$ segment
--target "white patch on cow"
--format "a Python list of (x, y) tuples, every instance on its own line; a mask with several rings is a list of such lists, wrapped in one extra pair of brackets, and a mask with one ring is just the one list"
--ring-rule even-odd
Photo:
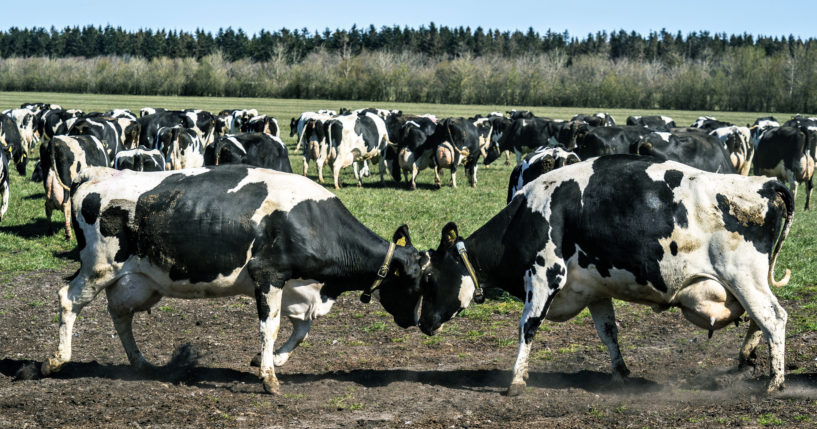
[(3, 218), (8, 208), (9, 200), (9, 195), (10, 195), (8, 182), (6, 178), (2, 177), (4, 175), (8, 175), (8, 171), (3, 171), (0, 175), (0, 189), (2, 189), (2, 202), (0, 205), (0, 220)]
[(557, 185), (563, 182), (572, 181), (578, 183), (580, 193), (584, 193), (584, 191), (587, 186), (592, 175), (592, 164), (595, 158), (589, 160), (570, 165), (569, 168), (559, 168), (541, 176), (530, 182), (519, 191), (525, 193), (527, 200), (527, 205), (531, 210), (542, 213), (548, 219), (550, 210), (549, 203), (551, 194)]
[(667, 132), (654, 132), (654, 134), (658, 135), (663, 141), (669, 143), (671, 135), (671, 133)]
[(475, 290), (475, 285), (472, 278), (467, 275), (466, 276), (462, 276), (460, 289), (458, 295), (458, 299), (460, 303), (460, 308), (463, 309), (467, 308), (470, 304)]
[(664, 121), (664, 123), (668, 125), (669, 124), (674, 121), (673, 120), (673, 119), (669, 117), (665, 116), (661, 116), (662, 121)]

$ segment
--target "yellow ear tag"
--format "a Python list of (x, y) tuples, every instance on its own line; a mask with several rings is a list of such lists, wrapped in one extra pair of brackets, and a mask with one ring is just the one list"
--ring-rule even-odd
[(396, 241), (396, 245), (398, 246), (405, 247), (406, 245), (406, 238), (404, 237), (402, 237)]
[(448, 235), (447, 239), (448, 238), (449, 245), (453, 244), (456, 240), (457, 236), (456, 232), (453, 229), (449, 231)]

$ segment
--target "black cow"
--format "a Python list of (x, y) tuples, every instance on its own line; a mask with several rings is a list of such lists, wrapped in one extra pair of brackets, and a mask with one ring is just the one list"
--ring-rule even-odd
[(629, 116), (626, 121), (626, 125), (631, 126), (642, 126), (654, 131), (658, 131), (669, 132), (671, 129), (677, 127), (673, 119), (666, 116), (655, 115), (653, 116)]
[(52, 375), (71, 359), (72, 327), (81, 309), (105, 289), (113, 322), (131, 364), (140, 369), (149, 366), (133, 338), (132, 323), (134, 312), (148, 310), (166, 295), (182, 298), (220, 297), (239, 294), (255, 297), (261, 334), (260, 377), (267, 392), (280, 393), (273, 366), (274, 348), (282, 313), (282, 291), (288, 281), (302, 278), (324, 283), (320, 294), (334, 300), (343, 292), (366, 288), (366, 293), (378, 295), (381, 303), (400, 327), (414, 326), (422, 267), (428, 260), (413, 247), (405, 225), (396, 231), (393, 244), (381, 238), (358, 221), (331, 192), (301, 176), (245, 166), (222, 166), (170, 172), (144, 173), (117, 172), (109, 169), (89, 169), (75, 182), (72, 202), (77, 208), (75, 214), (81, 267), (72, 280), (58, 292), (61, 311), (58, 351), (41, 365), (42, 375)]
[(194, 128), (196, 125), (193, 119), (184, 112), (180, 111), (165, 111), (155, 113), (140, 117), (138, 121), (140, 125), (140, 132), (138, 144), (150, 148), (157, 148), (157, 141), (158, 133), (161, 128), (168, 127), (181, 126), (187, 128)]
[(639, 141), (644, 136), (651, 132), (649, 129), (638, 126), (620, 126), (616, 127), (597, 127), (583, 135), (581, 139), (577, 139), (577, 145), (574, 151), (582, 160), (604, 155), (629, 153), (632, 144)]
[(276, 137), (280, 137), (280, 130), (276, 118), (265, 115), (259, 115), (251, 118), (242, 125), (241, 132), (246, 133), (250, 132), (265, 133)]
[(7, 159), (5, 151), (0, 151), (0, 192), (2, 195), (2, 199), (0, 202), (0, 222), (8, 209), (10, 195), (9, 176), (8, 157)]
[(713, 117), (709, 116), (702, 116), (697, 119), (690, 127), (694, 128), (698, 128), (706, 130), (710, 132), (716, 129), (720, 128), (733, 126), (735, 124), (729, 123), (731, 122), (720, 121)]
[(139, 146), (138, 148), (121, 151), (117, 153), (113, 163), (113, 168), (119, 170), (148, 171), (165, 171), (165, 159), (162, 153), (156, 149), (149, 149), (143, 146)]
[(24, 144), (16, 123), (13, 119), (5, 115), (0, 114), (0, 149), (4, 151), (10, 161), (14, 163), (16, 169), (21, 176), (25, 176), (28, 159), (28, 147)]
[(722, 142), (718, 138), (708, 134), (705, 130), (694, 128), (675, 129), (673, 134), (662, 132), (654, 132), (645, 136), (639, 141), (632, 144), (630, 150), (631, 154), (636, 154), (655, 157), (660, 160), (670, 160), (682, 163), (708, 172), (733, 174), (737, 172), (731, 162)]
[(439, 169), (451, 169), (451, 186), (456, 188), (456, 172), (458, 165), (464, 164), (469, 184), (475, 188), (477, 184), (477, 163), (480, 156), (479, 140), (476, 127), (469, 119), (461, 118), (446, 118), (438, 122), (433, 134), (428, 137), (429, 144), (435, 148), (434, 157), (435, 186), (440, 187), (441, 183), (439, 173)]
[(48, 224), (49, 233), (54, 233), (50, 222), (52, 211), (56, 209), (63, 211), (65, 218), (65, 238), (70, 241), (72, 237), (71, 226), (71, 216), (70, 187), (71, 182), (83, 169), (93, 166), (101, 166), (106, 167), (110, 166), (105, 145), (97, 138), (93, 136), (55, 136), (49, 141), (40, 145), (40, 164), (44, 177), (43, 184), (45, 192), (45, 211)]
[(773, 277), (776, 259), (791, 226), (795, 202), (790, 191), (776, 179), (707, 173), (673, 161), (655, 162), (650, 158), (624, 154), (601, 157), (566, 166), (543, 175), (522, 189), (503, 210), (463, 241), (453, 221), (443, 228), (439, 248), (429, 251), (431, 265), (424, 270), (422, 304), (418, 327), (429, 336), (441, 330), (442, 324), (467, 307), (483, 288), (502, 288), (525, 302), (519, 327), (519, 348), (508, 395), (517, 395), (524, 391), (531, 345), (542, 320), (566, 321), (588, 308), (602, 340), (610, 354), (614, 379), (621, 379), (629, 374), (619, 348), (613, 298), (650, 305), (657, 311), (679, 306), (683, 315), (696, 326), (713, 332), (739, 320), (745, 311), (752, 322), (740, 353), (740, 366), (750, 365), (762, 331), (769, 344), (771, 377), (768, 386), (769, 392), (784, 388), (785, 329), (787, 314), (769, 287), (785, 285), (791, 277), (789, 269), (779, 283)]
[(430, 133), (428, 132), (429, 128), (422, 126), (414, 121), (408, 121), (402, 127), (397, 142), (397, 148), (388, 148), (395, 151), (397, 160), (392, 167), (392, 175), (395, 181), (400, 181), (400, 171), (402, 170), (405, 176), (406, 181), (412, 190), (416, 190), (416, 177), (420, 171), (433, 165), (436, 149), (436, 145), (428, 139), (429, 135), (433, 133), (436, 127), (432, 128)]
[(521, 164), (516, 166), (512, 171), (509, 180), (507, 200), (508, 204), (512, 199), (514, 194), (521, 189), (525, 185), (543, 174), (562, 167), (576, 163), (580, 161), (579, 157), (574, 153), (566, 150), (560, 147), (542, 147), (527, 155)]
[(578, 114), (573, 117), (570, 121), (576, 121), (583, 122), (593, 127), (610, 126), (615, 126), (616, 124), (612, 116), (604, 112), (600, 112), (593, 115), (583, 114)]
[(138, 141), (140, 132), (140, 125), (139, 121), (130, 119), (126, 117), (114, 118), (99, 116), (85, 116), (78, 119), (73, 123), (68, 131), (67, 135), (72, 136), (93, 136), (102, 141), (105, 146), (107, 151), (108, 159), (112, 161), (118, 152), (127, 149), (134, 147)]
[(204, 150), (204, 165), (243, 164), (267, 168), (288, 173), (292, 172), (287, 149), (281, 140), (266, 133), (245, 133), (234, 135), (222, 136)]
[(505, 130), (497, 142), (488, 148), (484, 163), (487, 165), (498, 159), (501, 153), (507, 150), (512, 151), (516, 154), (517, 160), (517, 165), (521, 163), (522, 157), (525, 154), (533, 151), (540, 147), (558, 144), (558, 134), (564, 122), (540, 117), (529, 119), (525, 118), (515, 119)]
[(760, 138), (755, 152), (754, 163), (754, 174), (775, 177), (787, 184), (796, 197), (798, 183), (805, 182), (807, 193), (804, 209), (808, 210), (810, 206), (810, 197), (813, 186), (812, 182), (815, 164), (817, 157), (817, 133), (808, 126), (800, 127), (783, 126), (766, 130)]

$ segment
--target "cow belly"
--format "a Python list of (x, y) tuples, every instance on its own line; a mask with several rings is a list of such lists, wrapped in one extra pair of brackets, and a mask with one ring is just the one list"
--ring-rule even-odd
[(810, 155), (804, 155), (798, 160), (796, 180), (801, 181), (805, 181), (809, 180), (812, 176), (814, 171), (815, 161)]
[(254, 283), (243, 266), (226, 275), (221, 275), (210, 281), (193, 283), (188, 280), (173, 280), (167, 271), (152, 263), (148, 259), (132, 256), (124, 264), (117, 276), (117, 282), (137, 276), (143, 279), (140, 284), (144, 289), (161, 296), (187, 299), (224, 297), (238, 295), (254, 296)]
[(50, 207), (55, 208), (61, 208), (65, 201), (65, 191), (61, 184), (54, 170), (50, 168), (44, 181), (45, 187), (45, 198)]
[(324, 285), (313, 280), (294, 279), (287, 282), (283, 290), (282, 301), (282, 315), (293, 319), (309, 321), (328, 314), (336, 300), (321, 295), (321, 288)]

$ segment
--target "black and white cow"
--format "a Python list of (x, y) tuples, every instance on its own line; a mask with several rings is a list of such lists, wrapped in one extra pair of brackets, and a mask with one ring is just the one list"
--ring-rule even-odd
[(28, 147), (24, 144), (18, 128), (16, 122), (8, 116), (0, 114), (0, 149), (5, 152), (9, 160), (14, 163), (16, 169), (21, 176), (25, 176), (28, 159)]
[(513, 109), (506, 112), (511, 120), (524, 119), (532, 119), (536, 117), (532, 112), (525, 110), (517, 110)]
[(456, 171), (459, 164), (464, 164), (468, 181), (472, 188), (477, 186), (477, 176), (478, 160), (481, 155), (477, 130), (472, 121), (465, 118), (445, 118), (437, 123), (434, 133), (428, 137), (429, 144), (435, 147), (434, 158), (435, 186), (441, 187), (440, 169), (451, 169), (451, 186), (456, 188)]
[(593, 127), (610, 126), (616, 126), (615, 120), (608, 113), (600, 112), (593, 115), (582, 114), (578, 114), (573, 117), (570, 121), (578, 121), (583, 122)]
[(43, 184), (45, 192), (45, 210), (49, 233), (53, 233), (51, 222), (52, 211), (56, 209), (63, 211), (65, 218), (65, 238), (70, 241), (72, 237), (71, 222), (71, 215), (70, 186), (73, 180), (85, 168), (95, 166), (108, 167), (110, 164), (105, 145), (97, 138), (93, 136), (55, 136), (49, 141), (40, 145), (40, 158), (41, 170), (44, 176)]
[(56, 109), (44, 110), (39, 117), (37, 127), (42, 142), (48, 141), (55, 135), (62, 135), (67, 134), (69, 127), (84, 113), (80, 110), (74, 109), (70, 110)]
[(769, 392), (784, 388), (784, 348), (787, 314), (769, 287), (788, 283), (790, 271), (778, 282), (773, 279), (775, 261), (793, 220), (794, 200), (790, 191), (776, 179), (708, 173), (673, 161), (655, 162), (649, 158), (626, 154), (605, 156), (566, 166), (543, 175), (517, 192), (510, 204), (465, 240), (459, 237), (455, 223), (444, 226), (439, 248), (429, 251), (431, 265), (424, 271), (422, 304), (418, 327), (429, 336), (440, 331), (442, 324), (468, 306), (480, 287), (504, 289), (525, 303), (519, 327), (519, 348), (508, 393), (515, 396), (524, 390), (530, 350), (536, 332), (543, 320), (566, 321), (588, 307), (602, 341), (610, 351), (614, 380), (629, 375), (619, 348), (612, 298), (649, 305), (658, 311), (680, 306), (683, 315), (695, 325), (712, 332), (738, 320), (745, 310), (752, 322), (739, 356), (741, 365), (749, 364), (762, 332), (769, 344), (772, 365)]
[(397, 146), (395, 149), (397, 161), (393, 165), (393, 177), (398, 182), (400, 178), (400, 170), (406, 176), (405, 179), (412, 190), (416, 190), (416, 178), (419, 172), (434, 165), (434, 158), (436, 151), (436, 146), (433, 142), (429, 140), (429, 136), (434, 133), (436, 126), (431, 128), (425, 127), (414, 121), (407, 121), (401, 128), (397, 141)]
[(113, 164), (113, 168), (119, 170), (148, 171), (165, 171), (165, 159), (162, 153), (156, 149), (149, 149), (143, 146), (136, 147), (138, 148), (121, 151), (116, 154)]
[(521, 163), (523, 155), (533, 151), (540, 147), (547, 146), (554, 146), (558, 144), (558, 134), (564, 121), (540, 117), (522, 118), (513, 120), (497, 141), (488, 148), (484, 163), (487, 165), (498, 159), (501, 153), (507, 150), (515, 152), (517, 159), (517, 165)]
[(140, 109), (140, 113), (139, 117), (144, 117), (150, 115), (152, 115), (158, 113), (165, 112), (168, 110), (165, 108), (160, 108), (144, 107)]
[(598, 127), (589, 131), (576, 141), (577, 145), (574, 151), (582, 160), (604, 155), (629, 153), (631, 145), (639, 141), (643, 137), (651, 132), (649, 129), (639, 126), (617, 126), (615, 127)]
[(760, 117), (755, 120), (753, 124), (750, 128), (752, 143), (756, 149), (760, 139), (760, 138), (764, 132), (770, 129), (775, 128), (780, 126), (780, 124), (772, 115), (767, 117)]
[(140, 117), (138, 121), (140, 129), (138, 145), (142, 145), (149, 148), (157, 148), (157, 144), (158, 133), (160, 129), (167, 127), (181, 126), (185, 128), (192, 128), (196, 127), (193, 115), (189, 115), (182, 111), (164, 111)]
[(205, 149), (204, 160), (204, 165), (244, 164), (258, 167), (262, 167), (288, 173), (292, 173), (291, 165), (289, 160), (287, 148), (281, 140), (269, 134), (257, 132), (223, 136)]
[[(81, 266), (74, 278), (58, 292), (61, 310), (58, 351), (41, 365), (42, 375), (52, 375), (71, 359), (73, 325), (80, 311), (104, 289), (108, 298), (108, 308), (131, 365), (140, 368), (150, 367), (133, 339), (132, 324), (134, 312), (148, 310), (164, 296), (183, 298), (202, 298), (244, 295), (256, 297), (261, 337), (260, 377), (267, 392), (279, 393), (279, 384), (274, 371), (274, 347), (282, 313), (282, 291), (291, 279), (311, 279), (324, 284), (319, 293), (332, 301), (342, 292), (364, 288), (375, 295), (401, 328), (413, 326), (420, 293), (419, 286), (425, 256), (410, 245), (407, 228), (401, 226), (395, 234), (395, 244), (382, 239), (357, 220), (330, 191), (301, 176), (245, 166), (226, 166), (147, 174), (105, 169), (88, 169), (74, 184), (73, 200)], [(210, 251), (215, 245), (220, 251)]]
[(139, 121), (130, 119), (126, 117), (113, 118), (98, 116), (96, 117), (83, 117), (79, 118), (73, 123), (68, 131), (67, 135), (72, 136), (93, 136), (102, 141), (106, 148), (109, 161), (114, 159), (116, 154), (120, 151), (131, 148), (136, 146), (138, 141), (141, 127)]
[(26, 151), (31, 152), (39, 138), (36, 116), (37, 111), (24, 108), (6, 110), (3, 113), (13, 119), (17, 125), (21, 138), (22, 144), (26, 146)]
[(717, 138), (723, 143), (724, 147), (729, 155), (730, 161), (738, 173), (744, 175), (748, 175), (751, 167), (754, 155), (755, 147), (752, 141), (751, 132), (748, 127), (734, 126), (735, 125), (713, 129), (709, 134)]
[(129, 119), (135, 122), (138, 118), (134, 113), (127, 109), (113, 109), (104, 113), (103, 116), (106, 117), (118, 119), (121, 118)]
[(252, 118), (259, 115), (257, 109), (234, 109), (232, 112), (232, 119), (230, 129), (230, 134), (235, 134), (240, 133), (245, 123), (246, 123)]
[(6, 155), (5, 151), (0, 151), (0, 194), (2, 194), (2, 200), (0, 200), (0, 222), (8, 209), (10, 196), (9, 173), (8, 159)]
[(736, 172), (722, 143), (715, 137), (708, 134), (705, 130), (693, 128), (674, 129), (673, 133), (661, 132), (653, 132), (644, 136), (637, 142), (631, 145), (630, 153), (635, 154), (654, 157), (660, 160), (670, 160), (682, 163), (708, 172), (732, 174)]
[(580, 161), (579, 157), (574, 153), (566, 150), (560, 147), (542, 147), (527, 155), (521, 164), (516, 166), (512, 171), (509, 180), (507, 202), (509, 203), (512, 199), (514, 194), (518, 191), (525, 185), (539, 176), (548, 172)]
[(265, 115), (261, 115), (250, 118), (242, 127), (240, 131), (244, 133), (253, 132), (265, 133), (277, 138), (280, 138), (280, 129), (277, 120), (273, 117)]
[(690, 125), (690, 127), (703, 129), (711, 132), (712, 131), (719, 128), (730, 127), (734, 125), (733, 123), (718, 120), (714, 117), (710, 116), (700, 116), (694, 123)]
[(796, 197), (798, 183), (805, 182), (806, 186), (806, 200), (804, 210), (810, 209), (810, 197), (813, 186), (813, 177), (815, 165), (817, 158), (817, 128), (813, 129), (807, 126), (801, 127), (782, 126), (765, 131), (761, 136), (755, 151), (754, 164), (754, 174), (775, 177), (787, 184)]
[(359, 115), (355, 114), (337, 116), (327, 122), (326, 131), (329, 147), (329, 154), (327, 160), (333, 172), (334, 185), (337, 190), (341, 185), (339, 177), (341, 169), (352, 165), (358, 187), (362, 185), (361, 174), (358, 170), (357, 162), (364, 162), (375, 158), (379, 163), (381, 184), (383, 183), (386, 170), (385, 151), (389, 142), (385, 122), (382, 118), (370, 111)]
[(158, 150), (163, 154), (165, 161), (165, 170), (177, 170), (200, 167), (204, 165), (204, 145), (198, 134), (194, 129), (178, 126), (160, 128), (157, 134), (156, 146), (153, 148)]
[(669, 132), (671, 129), (676, 127), (674, 120), (670, 117), (658, 115), (652, 116), (629, 116), (626, 121), (626, 125), (631, 126), (642, 126), (654, 131), (660, 131)]

